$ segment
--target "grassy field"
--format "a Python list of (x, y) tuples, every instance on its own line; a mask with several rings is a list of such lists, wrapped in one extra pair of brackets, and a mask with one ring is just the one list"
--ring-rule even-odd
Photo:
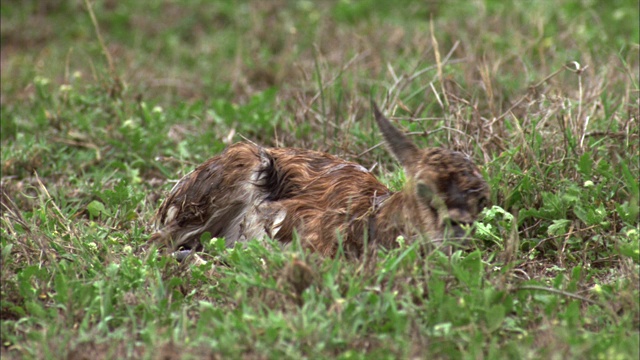
[[(1, 354), (3, 359), (34, 358), (103, 359), (124, 358), (360, 359), (432, 358), (441, 359), (636, 359), (640, 358), (639, 99), (639, 10), (635, 0), (439, 1), (196, 1), (46, 1), (2, 1), (1, 10)], [(247, 246), (224, 250), (224, 241), (203, 239), (210, 263), (198, 266), (181, 264), (146, 245), (155, 209), (173, 183), (197, 164), (244, 137), (265, 145), (292, 146), (328, 151), (371, 168), (393, 190), (402, 187), (403, 173), (381, 146), (369, 104), (371, 98), (384, 105), (386, 113), (422, 146), (442, 146), (469, 153), (481, 167), (492, 188), (492, 203), (478, 223), (473, 248), (448, 257), (440, 253), (423, 254), (414, 243), (361, 262), (322, 258), (294, 249), (282, 252), (267, 241), (251, 241)]]

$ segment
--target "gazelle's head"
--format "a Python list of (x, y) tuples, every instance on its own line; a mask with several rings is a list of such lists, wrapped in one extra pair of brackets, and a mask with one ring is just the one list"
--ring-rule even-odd
[(441, 148), (432, 148), (420, 149), (414, 144), (385, 117), (374, 102), (373, 107), (376, 121), (385, 139), (390, 151), (403, 167), (407, 178), (407, 184), (403, 190), (406, 199), (411, 199), (413, 211), (418, 212), (419, 228), (437, 245), (445, 239), (464, 239), (479, 214), (488, 203), (490, 191), (477, 166), (466, 156), (462, 153)]

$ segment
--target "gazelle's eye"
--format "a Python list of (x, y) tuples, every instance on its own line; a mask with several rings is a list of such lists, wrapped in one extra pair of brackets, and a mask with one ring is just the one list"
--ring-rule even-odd
[(478, 210), (481, 211), (486, 207), (487, 207), (488, 203), (488, 199), (486, 197), (482, 197), (478, 202)]

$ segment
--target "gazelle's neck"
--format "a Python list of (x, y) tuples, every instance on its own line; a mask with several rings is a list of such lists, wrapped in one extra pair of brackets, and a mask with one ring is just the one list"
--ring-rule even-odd
[(392, 194), (386, 199), (381, 202), (375, 214), (375, 241), (383, 246), (387, 248), (397, 247), (396, 238), (401, 235), (407, 238), (411, 237), (421, 230), (422, 225), (420, 217), (420, 211), (415, 196), (415, 192), (410, 184), (400, 191)]

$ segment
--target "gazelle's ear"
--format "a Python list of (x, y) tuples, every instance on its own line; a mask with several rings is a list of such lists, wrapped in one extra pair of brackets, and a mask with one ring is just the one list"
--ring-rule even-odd
[(406, 136), (406, 135), (396, 128), (391, 123), (380, 111), (376, 103), (372, 101), (372, 107), (376, 121), (391, 152), (398, 161), (406, 168), (411, 166), (414, 158), (419, 150)]

